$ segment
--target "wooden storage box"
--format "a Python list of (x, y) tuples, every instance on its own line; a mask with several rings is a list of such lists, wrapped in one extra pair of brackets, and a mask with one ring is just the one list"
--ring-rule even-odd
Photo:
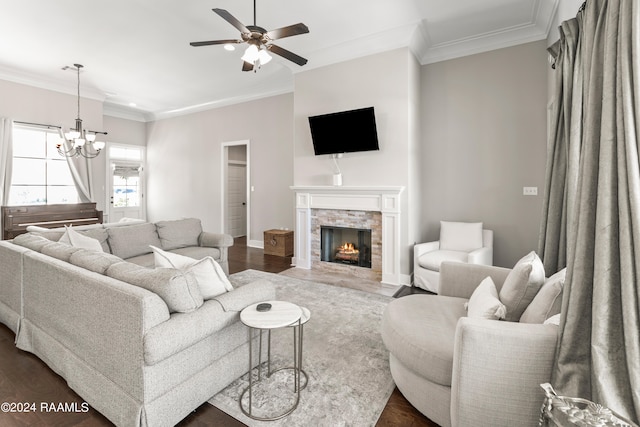
[(285, 257), (293, 256), (294, 250), (293, 231), (289, 230), (278, 230), (275, 229), (271, 230), (264, 231), (264, 254)]

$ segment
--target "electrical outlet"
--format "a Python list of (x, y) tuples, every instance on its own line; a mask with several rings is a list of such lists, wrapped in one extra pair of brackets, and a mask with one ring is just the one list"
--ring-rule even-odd
[(537, 196), (538, 194), (538, 188), (536, 187), (523, 187), (523, 195), (526, 196)]

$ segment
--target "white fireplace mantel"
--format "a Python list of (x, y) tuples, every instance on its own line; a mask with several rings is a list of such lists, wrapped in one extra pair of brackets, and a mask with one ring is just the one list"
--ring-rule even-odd
[(310, 269), (312, 264), (311, 255), (311, 209), (326, 209), (368, 211), (380, 212), (382, 216), (382, 283), (401, 285), (400, 262), (400, 197), (405, 188), (401, 186), (292, 186), (291, 189), (295, 191), (296, 200), (295, 256), (292, 263), (297, 267)]

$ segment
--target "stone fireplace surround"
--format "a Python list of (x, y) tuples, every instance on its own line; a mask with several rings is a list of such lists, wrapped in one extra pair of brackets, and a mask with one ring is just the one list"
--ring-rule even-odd
[[(311, 231), (310, 235), (311, 257), (311, 269), (332, 272), (346, 272), (355, 276), (370, 280), (381, 281), (382, 265), (382, 239), (381, 214), (377, 212), (358, 210), (332, 209), (311, 209)], [(371, 230), (371, 268), (366, 268), (355, 266), (321, 261), (321, 226), (330, 226), (367, 229)]]
[[(380, 237), (375, 239), (372, 234), (372, 247), (378, 246), (378, 254), (372, 252), (372, 269), (344, 266), (356, 270), (348, 272), (357, 276), (369, 278), (367, 271), (377, 274), (373, 280), (379, 280), (383, 283), (401, 285), (400, 262), (400, 197), (405, 187), (308, 186), (292, 186), (296, 196), (295, 255), (293, 259), (293, 266), (306, 269), (320, 269), (335, 271), (328, 263), (320, 261), (319, 241), (320, 225), (342, 225), (369, 228)], [(372, 227), (362, 227), (361, 220), (378, 228), (377, 234)]]

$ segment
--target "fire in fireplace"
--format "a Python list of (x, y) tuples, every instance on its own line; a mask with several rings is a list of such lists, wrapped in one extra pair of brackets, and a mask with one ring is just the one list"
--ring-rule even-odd
[(340, 227), (321, 226), (321, 261), (352, 265), (367, 268), (371, 268), (371, 230), (363, 229)]

